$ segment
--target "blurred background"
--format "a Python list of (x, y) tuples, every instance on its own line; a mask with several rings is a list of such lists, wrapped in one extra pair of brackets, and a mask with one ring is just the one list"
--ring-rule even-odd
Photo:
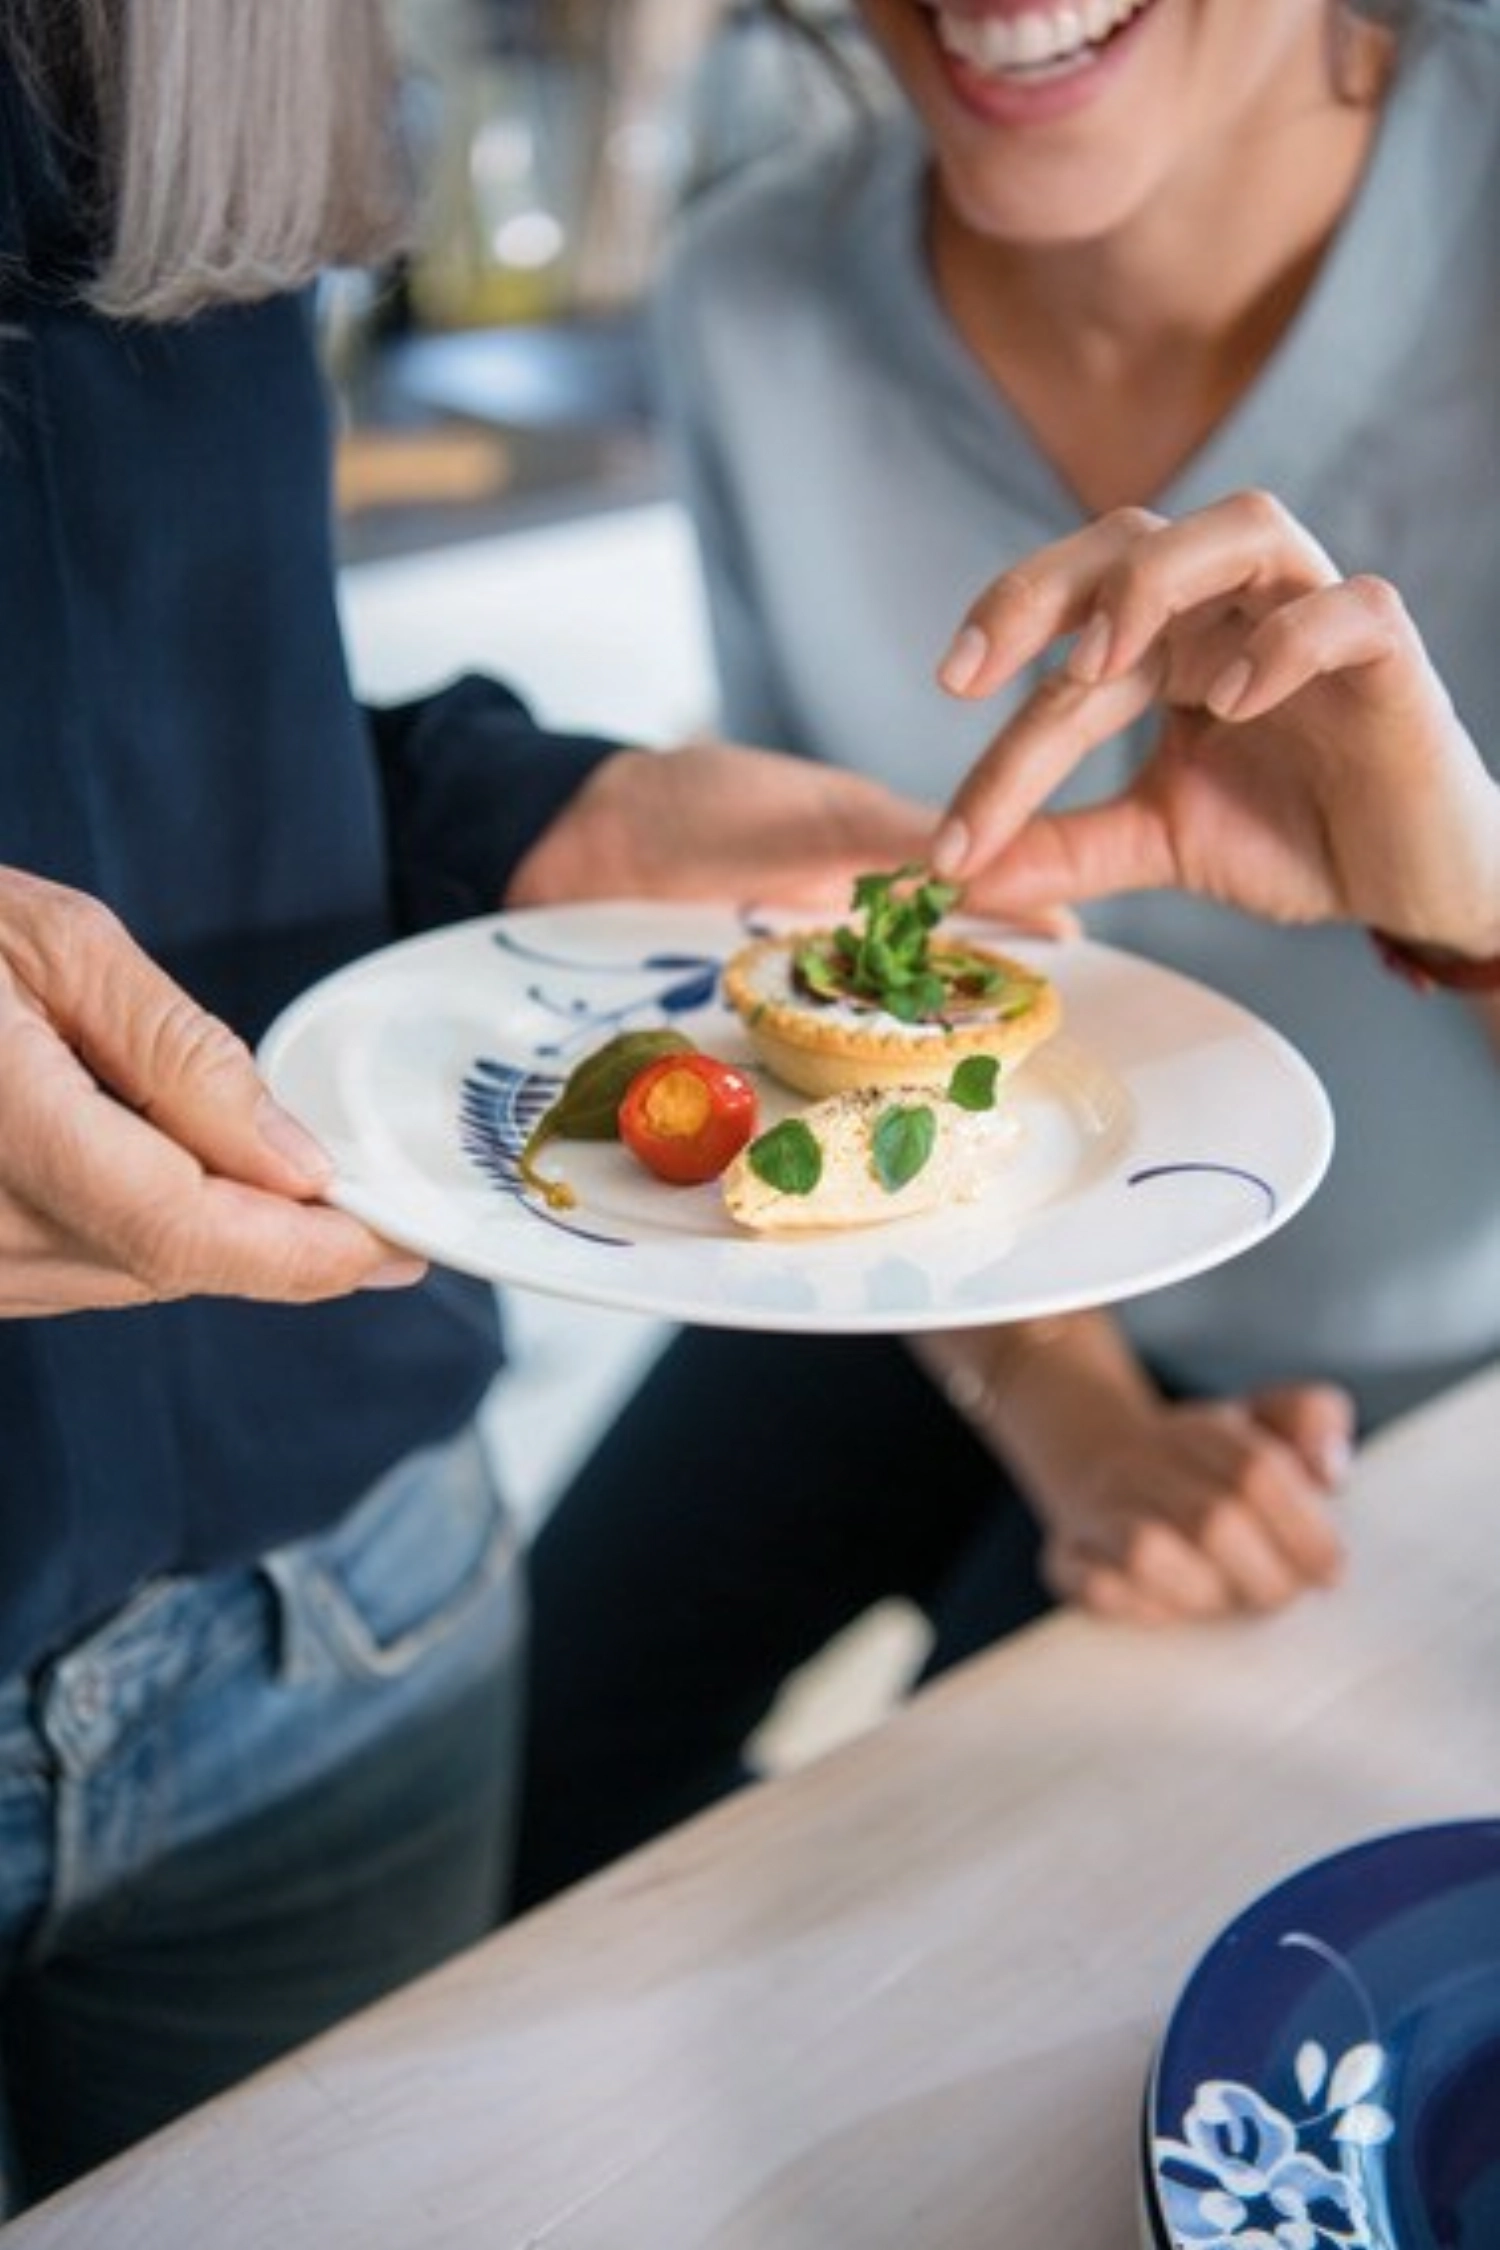
[[(422, 238), (409, 259), (388, 273), (334, 273), (323, 284), (323, 333), (345, 412), (340, 487), (345, 553), (353, 559), (655, 496), (663, 486), (640, 323), (665, 231), (678, 204), (744, 163), (829, 124), (843, 101), (823, 59), (781, 27), (759, 0), (395, 0), (407, 65), (407, 129), (422, 188)], [(858, 71), (866, 66), (843, 0), (800, 0), (800, 12)]]

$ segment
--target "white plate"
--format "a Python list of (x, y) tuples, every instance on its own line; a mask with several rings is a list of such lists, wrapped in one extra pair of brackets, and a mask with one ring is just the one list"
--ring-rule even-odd
[[(338, 1168), (332, 1199), (405, 1247), (488, 1280), (609, 1307), (728, 1327), (856, 1332), (941, 1328), (1028, 1317), (1117, 1300), (1192, 1275), (1251, 1247), (1292, 1217), (1321, 1179), (1333, 1147), (1329, 1103), (1308, 1065), (1281, 1036), (1238, 1006), (1178, 974), (1091, 942), (1004, 941), (1057, 982), (1065, 1027), (1027, 1063), (1004, 1098), (1018, 1125), (976, 1201), (880, 1227), (797, 1238), (746, 1235), (725, 1216), (716, 1185), (678, 1190), (656, 1182), (617, 1144), (552, 1143), (546, 1165), (577, 1189), (577, 1209), (554, 1214), (519, 1184), (518, 1146), (573, 1064), (623, 1026), (671, 1025), (721, 1059), (749, 1063), (747, 1039), (718, 997), (718, 968), (728, 953), (777, 918), (756, 912), (622, 902), (492, 916), (389, 947), (322, 981), (286, 1010), (262, 1044), (262, 1064), (278, 1097), (325, 1144)], [(767, 1124), (795, 1100), (757, 1072)]]

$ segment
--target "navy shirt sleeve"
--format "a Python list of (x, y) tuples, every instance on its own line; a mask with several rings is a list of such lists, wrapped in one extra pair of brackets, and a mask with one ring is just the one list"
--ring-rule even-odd
[(468, 674), (435, 695), (369, 713), (385, 803), (393, 920), (399, 929), (414, 930), (497, 909), (513, 872), (529, 848), (588, 775), (619, 745), (591, 736), (548, 733), (539, 728), (523, 701), (501, 682)]

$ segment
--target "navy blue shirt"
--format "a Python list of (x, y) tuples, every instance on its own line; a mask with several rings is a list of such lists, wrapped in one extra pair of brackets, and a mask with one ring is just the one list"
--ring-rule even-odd
[[(102, 896), (168, 971), (253, 1041), (284, 1001), (325, 970), (404, 931), (494, 907), (519, 856), (610, 745), (544, 734), (500, 685), (470, 677), (420, 704), (369, 716), (350, 694), (334, 604), (326, 404), (304, 302), (287, 297), (165, 328), (113, 326), (82, 309), (69, 287), (82, 266), (72, 195), (0, 62), (0, 860)], [(440, 1275), (422, 1289), (303, 1309), (214, 1301), (0, 1324), (0, 1676), (32, 1664), (108, 1613), (150, 1576), (226, 1566), (327, 1523), (402, 1452), (453, 1429), (474, 1410), (499, 1362), (493, 1298), (483, 1286)]]

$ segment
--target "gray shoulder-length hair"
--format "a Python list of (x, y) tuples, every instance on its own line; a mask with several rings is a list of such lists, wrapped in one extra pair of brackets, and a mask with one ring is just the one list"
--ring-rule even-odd
[(249, 301), (302, 285), (330, 263), (372, 263), (398, 248), (407, 233), (411, 198), (399, 141), (393, 58), (382, 0), (0, 0), (0, 30), (31, 93), (84, 159), (94, 187), (98, 265), (83, 293), (97, 308), (116, 318), (167, 323), (216, 304)]

